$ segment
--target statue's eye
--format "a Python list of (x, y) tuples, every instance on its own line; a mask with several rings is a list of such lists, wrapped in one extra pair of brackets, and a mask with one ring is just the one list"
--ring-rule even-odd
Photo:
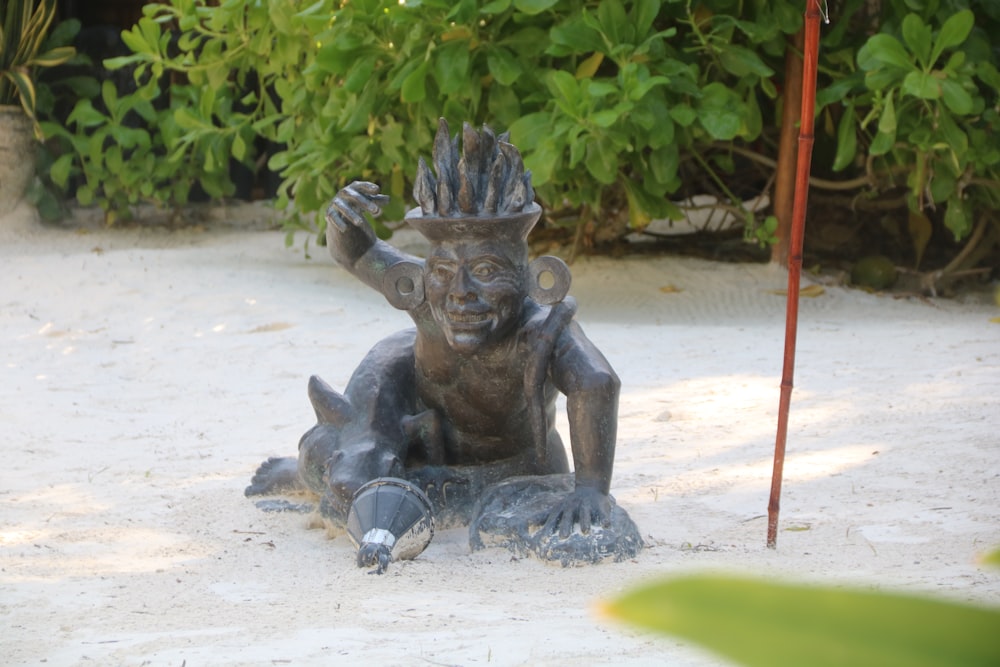
[(476, 278), (483, 279), (488, 279), (493, 277), (497, 271), (497, 267), (490, 262), (480, 262), (472, 267), (472, 273)]
[(432, 267), (432, 273), (435, 278), (444, 281), (450, 280), (455, 273), (455, 268), (446, 263), (439, 262), (434, 264)]

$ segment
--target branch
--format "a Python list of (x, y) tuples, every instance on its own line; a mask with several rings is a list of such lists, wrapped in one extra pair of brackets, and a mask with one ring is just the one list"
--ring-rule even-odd
[[(827, 190), (842, 191), (862, 188), (867, 186), (874, 187), (876, 174), (870, 171), (870, 173), (853, 179), (842, 181), (837, 181), (815, 177), (810, 177), (809, 182), (811, 186)], [(749, 149), (734, 145), (717, 143), (713, 147), (736, 153), (753, 161), (773, 169), (777, 167), (776, 160)], [(908, 172), (910, 168), (904, 165), (898, 165), (889, 169), (889, 175)]]

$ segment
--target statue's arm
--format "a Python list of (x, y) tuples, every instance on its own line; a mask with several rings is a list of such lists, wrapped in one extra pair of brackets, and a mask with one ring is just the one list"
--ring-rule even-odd
[(377, 217), (389, 198), (379, 193), (379, 187), (373, 183), (357, 181), (340, 190), (326, 211), (327, 228), (326, 232), (327, 244), (334, 259), (345, 268), (367, 285), (381, 292), (383, 279), (386, 269), (401, 261), (419, 261), (377, 238), (375, 233), (365, 216), (365, 212)]
[(585, 535), (592, 525), (610, 525), (613, 505), (609, 494), (613, 465), (617, 427), (617, 413), (620, 382), (607, 360), (586, 336), (575, 322), (570, 322), (561, 335), (553, 354), (550, 375), (556, 387), (566, 395), (571, 444), (575, 471), (575, 489), (551, 509), (541, 530), (567, 539), (577, 524)]
[(596, 490), (606, 496), (609, 492), (613, 467), (617, 428), (617, 418), (620, 380), (605, 357), (585, 335), (576, 322), (571, 322), (563, 332), (554, 352), (551, 374), (556, 387), (566, 395), (571, 446), (576, 476), (576, 487)]

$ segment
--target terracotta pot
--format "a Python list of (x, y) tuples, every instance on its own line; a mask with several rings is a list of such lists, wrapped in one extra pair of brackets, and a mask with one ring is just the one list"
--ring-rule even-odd
[(33, 132), (33, 126), (30, 120), (19, 106), (2, 105), (0, 109), (0, 217), (14, 209), (23, 196), (34, 175), (37, 144)]

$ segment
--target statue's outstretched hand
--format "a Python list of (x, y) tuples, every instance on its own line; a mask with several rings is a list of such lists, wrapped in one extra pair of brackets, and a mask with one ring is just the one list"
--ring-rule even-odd
[(574, 491), (561, 500), (550, 512), (543, 526), (540, 530), (541, 534), (558, 534), (560, 538), (566, 539), (573, 531), (574, 524), (578, 524), (583, 534), (589, 534), (592, 525), (609, 526), (611, 521), (612, 503), (611, 498), (606, 494), (596, 489), (587, 487), (577, 487)]
[(371, 228), (363, 215), (365, 211), (376, 217), (381, 213), (383, 207), (389, 200), (388, 196), (380, 194), (379, 186), (373, 183), (361, 181), (355, 181), (338, 192), (325, 213), (328, 226), (334, 226), (342, 232), (347, 230), (349, 225), (365, 230)]

